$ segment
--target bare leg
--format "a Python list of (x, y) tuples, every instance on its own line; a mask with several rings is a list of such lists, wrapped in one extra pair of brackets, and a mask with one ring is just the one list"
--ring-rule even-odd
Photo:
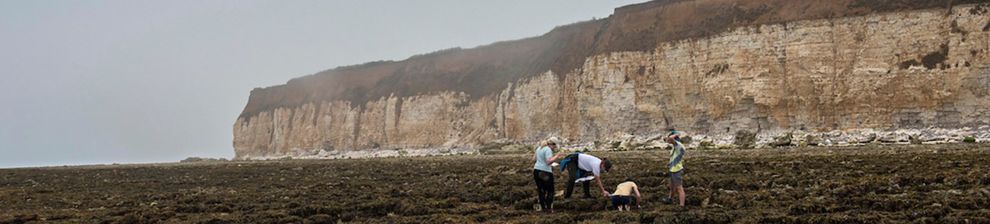
[(672, 200), (676, 197), (676, 189), (674, 184), (672, 183), (670, 183), (669, 187), (669, 191), (668, 198)]
[(685, 193), (683, 187), (684, 186), (677, 186), (677, 191), (679, 195), (679, 201), (681, 207), (685, 206)]

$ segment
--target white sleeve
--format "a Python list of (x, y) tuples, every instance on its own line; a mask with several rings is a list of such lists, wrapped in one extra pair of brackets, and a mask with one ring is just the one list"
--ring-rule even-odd
[(592, 167), (592, 171), (595, 176), (600, 176), (601, 162), (598, 163), (598, 164)]

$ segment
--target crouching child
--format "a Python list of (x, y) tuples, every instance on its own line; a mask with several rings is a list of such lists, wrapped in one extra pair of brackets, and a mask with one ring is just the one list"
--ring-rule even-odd
[[(617, 208), (620, 211), (630, 211), (631, 205), (635, 204), (639, 209), (641, 205), (641, 195), (636, 184), (631, 178), (627, 178), (624, 182), (620, 183), (613, 194), (611, 194), (611, 199), (613, 206)], [(635, 201), (633, 201), (632, 193), (635, 193)]]

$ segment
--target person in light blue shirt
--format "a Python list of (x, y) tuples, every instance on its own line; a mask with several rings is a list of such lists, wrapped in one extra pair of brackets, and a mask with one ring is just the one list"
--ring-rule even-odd
[(542, 211), (550, 213), (553, 213), (554, 185), (554, 177), (551, 166), (552, 163), (559, 158), (562, 153), (553, 154), (553, 150), (557, 149), (557, 144), (558, 140), (555, 138), (551, 138), (541, 142), (540, 146), (536, 151), (533, 158), (534, 164), (534, 169), (533, 174), (534, 180), (537, 186), (538, 194), (538, 198)]

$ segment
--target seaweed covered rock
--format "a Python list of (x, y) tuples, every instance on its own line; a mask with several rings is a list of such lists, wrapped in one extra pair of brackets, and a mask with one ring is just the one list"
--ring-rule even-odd
[(742, 149), (750, 149), (755, 147), (756, 143), (756, 133), (753, 133), (745, 130), (741, 130), (736, 132), (735, 138), (734, 145)]
[(792, 146), (793, 133), (788, 133), (783, 135), (775, 137), (774, 136), (774, 140), (771, 144), (771, 146), (776, 147), (781, 147)]

